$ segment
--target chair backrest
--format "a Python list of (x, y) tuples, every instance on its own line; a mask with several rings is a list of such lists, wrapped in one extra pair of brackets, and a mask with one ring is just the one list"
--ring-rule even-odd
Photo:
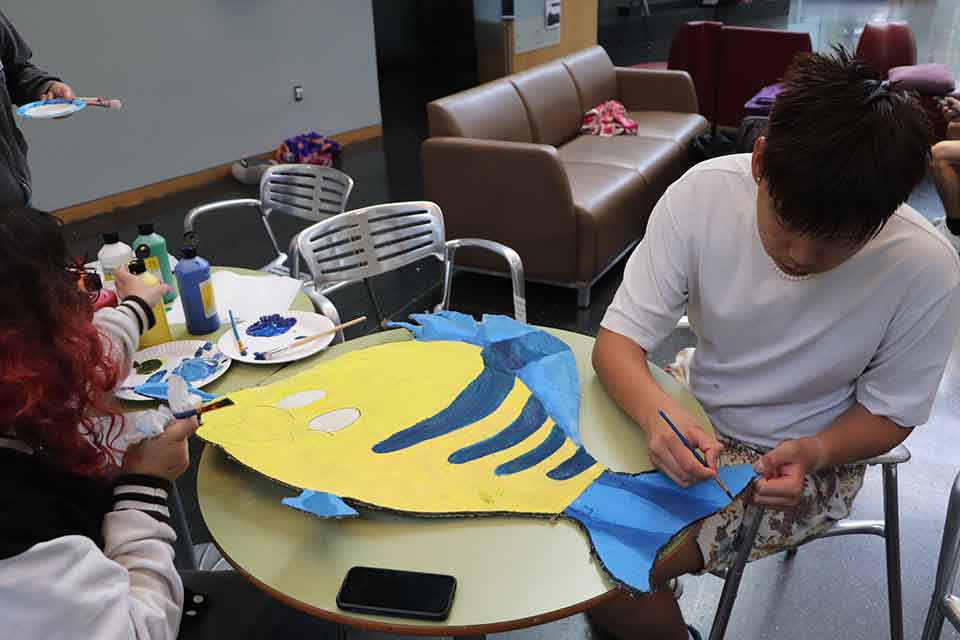
[(718, 71), (719, 65), (718, 54), (720, 35), (724, 23), (716, 21), (690, 21), (681, 26), (672, 40), (667, 63), (667, 69), (687, 71), (693, 80), (697, 95), (700, 114), (712, 121), (716, 114)]
[(387, 272), (431, 256), (443, 262), (446, 258), (445, 235), (442, 212), (436, 203), (424, 201), (414, 201), (376, 205), (347, 212), (308, 227), (299, 234), (298, 248), (318, 287), (337, 282), (361, 279)]
[(719, 91), (716, 120), (721, 125), (738, 126), (744, 115), (744, 104), (764, 87), (780, 81), (796, 56), (801, 53), (808, 53), (813, 50), (809, 33), (747, 27), (732, 27), (724, 26), (721, 30), (719, 53), (720, 66), (718, 79)]
[(857, 45), (855, 57), (871, 65), (885, 79), (890, 69), (899, 66), (909, 66), (917, 63), (917, 48), (915, 38), (911, 28), (907, 22), (901, 21), (892, 21), (888, 22), (871, 22), (866, 24)]
[(298, 217), (313, 222), (344, 212), (354, 181), (347, 175), (333, 168), (307, 164), (281, 164), (269, 167), (262, 177), (260, 185), (260, 197), (262, 209), (265, 213), (278, 212)]

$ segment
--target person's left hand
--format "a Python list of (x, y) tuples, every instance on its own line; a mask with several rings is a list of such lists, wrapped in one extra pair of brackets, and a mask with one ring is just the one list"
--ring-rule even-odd
[(753, 503), (767, 507), (784, 508), (796, 506), (801, 498), (806, 474), (816, 470), (820, 453), (820, 443), (813, 438), (803, 438), (795, 440), (786, 440), (754, 462), (753, 468), (762, 477), (754, 483)]
[(60, 98), (67, 100), (72, 100), (76, 97), (72, 88), (68, 85), (59, 81), (55, 81), (49, 85), (49, 86), (40, 99), (46, 100)]

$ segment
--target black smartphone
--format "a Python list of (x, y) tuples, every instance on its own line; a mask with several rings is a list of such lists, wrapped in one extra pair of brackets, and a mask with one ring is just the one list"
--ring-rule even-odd
[(448, 617), (456, 589), (456, 580), (454, 576), (357, 566), (349, 570), (337, 595), (337, 606), (343, 610), (364, 613), (433, 620), (444, 620)]

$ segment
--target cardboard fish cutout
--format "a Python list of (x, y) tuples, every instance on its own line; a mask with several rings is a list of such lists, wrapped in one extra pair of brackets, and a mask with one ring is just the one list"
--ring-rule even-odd
[[(604, 469), (582, 446), (579, 431), (579, 386), (574, 355), (564, 343), (548, 333), (502, 316), (485, 316), (480, 324), (464, 314), (444, 312), (412, 316), (420, 325), (401, 324), (417, 339), (353, 351), (282, 382), (229, 394), (235, 405), (209, 414), (198, 434), (243, 464), (283, 484), (306, 490), (297, 497), (285, 499), (285, 504), (320, 517), (356, 517), (354, 506), (369, 506), (418, 516), (503, 515), (570, 518), (585, 528), (594, 550), (611, 579), (640, 593), (650, 590), (649, 573), (658, 551), (683, 528), (727, 505), (728, 499), (712, 481), (683, 490), (661, 473), (623, 474)], [(740, 493), (755, 475), (748, 464), (723, 468), (720, 476), (732, 491)]]

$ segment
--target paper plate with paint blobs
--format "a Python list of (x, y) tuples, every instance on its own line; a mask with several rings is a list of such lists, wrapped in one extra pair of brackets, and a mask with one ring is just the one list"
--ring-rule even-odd
[[(306, 343), (301, 347), (296, 346), (297, 342), (317, 335), (333, 327), (333, 323), (323, 315), (301, 311), (289, 311), (284, 313), (265, 315), (253, 321), (242, 321), (237, 323), (237, 330), (246, 350), (246, 355), (241, 354), (232, 331), (228, 329), (220, 338), (218, 345), (223, 354), (232, 359), (251, 364), (278, 364), (292, 362), (308, 358), (325, 349), (334, 340), (334, 334)], [(291, 347), (272, 357), (263, 357), (267, 352), (287, 346)]]
[(131, 371), (115, 393), (116, 398), (132, 401), (166, 400), (166, 382), (172, 374), (178, 374), (186, 380), (191, 390), (205, 401), (212, 399), (210, 395), (199, 390), (225, 374), (232, 361), (223, 354), (215, 343), (198, 340), (188, 340), (170, 342), (143, 349), (134, 354)]

